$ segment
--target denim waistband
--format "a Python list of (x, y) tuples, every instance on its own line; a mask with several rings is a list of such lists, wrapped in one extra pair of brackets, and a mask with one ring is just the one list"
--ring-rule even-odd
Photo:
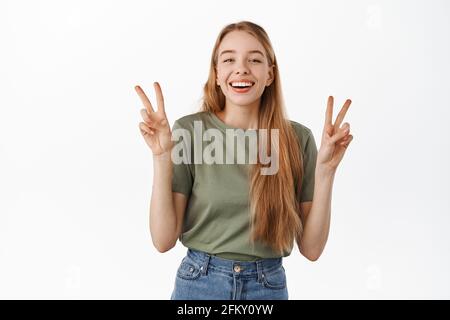
[(187, 257), (196, 262), (201, 267), (200, 269), (203, 274), (207, 274), (208, 269), (212, 268), (217, 271), (243, 277), (249, 276), (250, 277), (257, 275), (258, 280), (263, 277), (263, 272), (269, 272), (282, 266), (282, 257), (276, 258), (267, 258), (254, 261), (243, 261), (224, 259), (204, 252), (189, 248), (187, 253)]

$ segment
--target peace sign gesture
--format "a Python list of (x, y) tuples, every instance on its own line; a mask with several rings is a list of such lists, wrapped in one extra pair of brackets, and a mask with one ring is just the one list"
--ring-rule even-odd
[(170, 152), (173, 146), (173, 142), (171, 139), (171, 130), (166, 116), (163, 95), (159, 83), (155, 82), (154, 86), (156, 94), (158, 110), (155, 112), (150, 101), (140, 86), (135, 86), (135, 89), (146, 109), (141, 109), (141, 115), (145, 121), (139, 123), (140, 130), (147, 144), (151, 149), (154, 156), (159, 156), (168, 152)]
[(325, 123), (323, 131), (321, 145), (318, 153), (317, 162), (317, 166), (323, 166), (334, 172), (342, 159), (350, 143), (353, 139), (353, 137), (350, 133), (350, 126), (347, 122), (340, 126), (351, 103), (351, 99), (347, 99), (338, 115), (334, 124), (332, 124), (333, 104), (334, 100), (331, 95), (328, 100)]

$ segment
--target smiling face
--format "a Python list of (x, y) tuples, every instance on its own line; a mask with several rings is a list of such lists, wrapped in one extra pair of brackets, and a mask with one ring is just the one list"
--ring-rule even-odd
[(272, 83), (273, 79), (273, 67), (270, 67), (268, 61), (265, 50), (261, 43), (253, 36), (247, 32), (243, 31), (232, 31), (223, 38), (218, 49), (217, 68), (217, 77), (216, 81), (226, 98), (226, 104), (232, 104), (238, 106), (259, 106), (260, 99), (266, 87)]

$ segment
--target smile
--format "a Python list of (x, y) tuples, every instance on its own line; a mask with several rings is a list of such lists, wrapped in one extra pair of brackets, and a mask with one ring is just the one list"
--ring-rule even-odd
[(229, 85), (231, 88), (233, 92), (240, 93), (240, 94), (249, 92), (254, 85), (256, 83), (252, 82), (230, 82)]

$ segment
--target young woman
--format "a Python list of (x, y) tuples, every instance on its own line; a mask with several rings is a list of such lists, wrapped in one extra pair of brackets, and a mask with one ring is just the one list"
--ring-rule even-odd
[[(140, 111), (144, 121), (139, 126), (144, 139), (153, 152), (154, 176), (150, 210), (150, 230), (153, 243), (160, 252), (168, 251), (180, 240), (188, 249), (177, 271), (172, 299), (288, 299), (286, 276), (281, 260), (292, 252), (294, 238), (301, 253), (311, 261), (318, 260), (327, 241), (330, 223), (332, 187), (336, 169), (352, 139), (348, 123), (341, 124), (351, 102), (347, 100), (332, 124), (333, 98), (329, 96), (321, 144), (318, 152), (311, 130), (299, 123), (286, 118), (276, 57), (268, 36), (262, 27), (247, 21), (224, 26), (217, 39), (212, 53), (209, 77), (204, 87), (203, 105), (200, 111), (176, 120), (171, 131), (165, 112), (164, 100), (159, 83), (154, 83), (158, 109), (154, 110), (150, 101), (139, 86), (134, 87), (146, 108)], [(242, 159), (231, 143), (239, 134), (253, 142), (236, 145), (250, 160), (244, 163), (235, 160)], [(254, 152), (255, 140), (258, 150), (256, 162), (249, 163)], [(204, 154), (209, 154), (214, 161), (199, 161)], [(180, 154), (184, 162), (173, 161)], [(256, 135), (266, 129), (267, 135)]]

